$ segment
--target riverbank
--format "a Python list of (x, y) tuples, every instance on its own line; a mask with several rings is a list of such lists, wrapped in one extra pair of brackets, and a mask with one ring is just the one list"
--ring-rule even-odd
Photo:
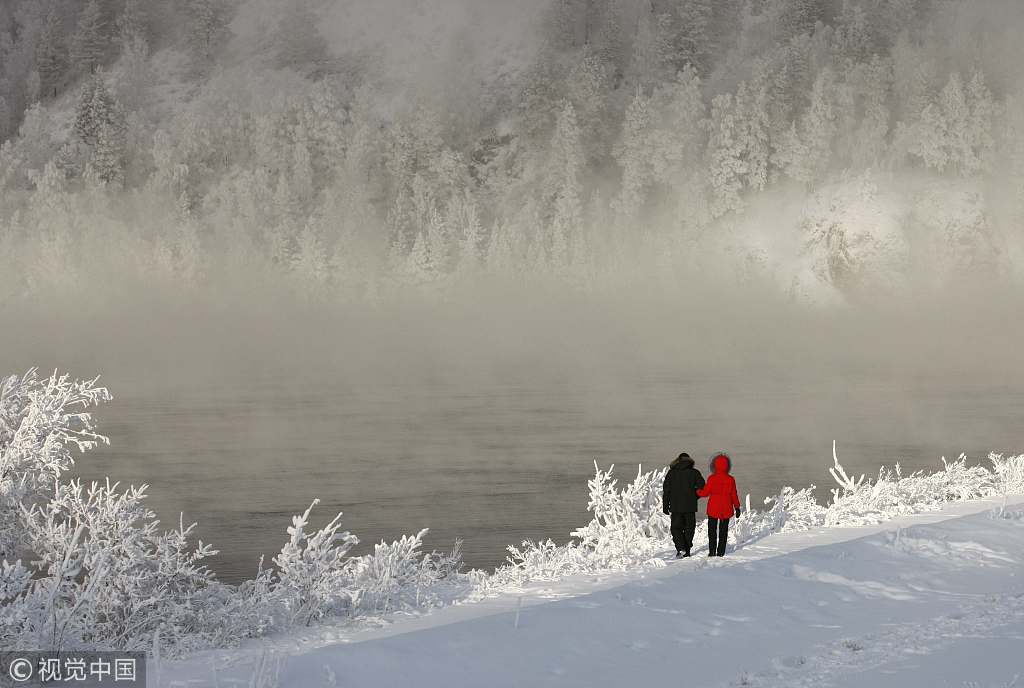
[[(663, 680), (693, 686), (876, 685), (881, 681), (907, 686), (1010, 686), (1024, 671), (1021, 655), (1010, 651), (1024, 627), (1024, 496), (947, 504), (940, 509), (860, 527), (824, 527), (772, 534), (710, 563), (702, 553), (691, 560), (666, 560), (666, 567), (607, 575), (579, 575), (553, 583), (537, 582), (492, 598), (441, 609), (423, 617), (396, 617), (385, 627), (349, 631), (331, 626), (254, 642), (238, 650), (202, 653), (183, 661), (151, 665), (150, 686), (169, 686), (183, 680), (196, 687), (241, 680), (250, 685), (282, 687), (418, 685), (427, 686), (611, 686)], [(945, 661), (966, 651), (972, 662)]]

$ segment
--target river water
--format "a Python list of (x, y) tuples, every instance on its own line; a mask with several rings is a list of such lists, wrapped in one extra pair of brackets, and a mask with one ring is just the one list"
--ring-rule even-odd
[(467, 566), (491, 568), (505, 560), (504, 546), (527, 538), (565, 541), (572, 529), (586, 522), (587, 481), (596, 460), (602, 466), (614, 463), (623, 481), (635, 475), (638, 464), (657, 468), (685, 449), (701, 463), (717, 448), (732, 452), (739, 488), (757, 503), (784, 485), (818, 484), (821, 497), (830, 484), (831, 440), (838, 440), (839, 455), (850, 472), (870, 472), (899, 460), (905, 470), (940, 467), (940, 458), (966, 452), (972, 460), (984, 460), (987, 452), (1021, 450), (1024, 387), (1003, 381), (937, 373), (895, 377), (885, 372), (782, 374), (698, 374), (661, 368), (596, 379), (553, 375), (507, 376), (500, 380), (432, 380), (341, 383), (325, 378), (296, 386), (283, 377), (157, 386), (127, 379), (109, 383), (116, 399), (96, 412), (101, 428), (112, 442), (80, 461), (77, 472), (88, 479), (110, 475), (123, 483), (149, 483), (150, 505), (167, 525), (177, 525), (180, 510), (187, 522), (199, 521), (199, 536), (222, 551), (210, 564), (223, 580), (235, 581), (254, 574), (261, 553), (269, 560), (285, 541), (290, 518), (319, 497), (312, 521), (318, 526), (342, 510), (344, 527), (361, 537), (360, 553), (376, 542), (429, 527), (428, 548), (445, 549), (462, 537)]

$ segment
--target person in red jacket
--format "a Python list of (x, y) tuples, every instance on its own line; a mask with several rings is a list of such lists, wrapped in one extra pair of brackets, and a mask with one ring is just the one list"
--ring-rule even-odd
[(709, 537), (709, 556), (724, 556), (728, 535), (729, 520), (734, 514), (737, 519), (741, 514), (735, 479), (730, 475), (731, 465), (731, 458), (726, 453), (718, 453), (711, 458), (711, 474), (708, 478), (704, 487), (697, 492), (698, 497), (709, 497), (706, 511)]

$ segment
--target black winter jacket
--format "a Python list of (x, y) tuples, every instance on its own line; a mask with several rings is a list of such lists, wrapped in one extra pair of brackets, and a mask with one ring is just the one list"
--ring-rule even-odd
[(675, 459), (666, 474), (663, 485), (663, 509), (672, 513), (696, 512), (698, 502), (697, 491), (705, 486), (705, 481), (701, 473), (694, 466), (694, 462), (691, 458)]

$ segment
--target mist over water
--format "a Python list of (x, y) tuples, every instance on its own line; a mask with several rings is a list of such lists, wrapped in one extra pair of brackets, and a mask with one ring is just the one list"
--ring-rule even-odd
[[(222, 550), (212, 566), (229, 581), (251, 576), (261, 554), (271, 557), (285, 540), (290, 517), (319, 497), (315, 523), (344, 510), (344, 526), (361, 537), (364, 551), (375, 542), (430, 526), (428, 547), (445, 548), (463, 537), (468, 565), (490, 568), (504, 560), (504, 547), (527, 538), (565, 540), (572, 529), (586, 522), (586, 482), (596, 461), (629, 480), (638, 468), (663, 465), (684, 449), (699, 460), (720, 448), (733, 453), (741, 493), (750, 493), (755, 504), (784, 485), (829, 487), (832, 439), (849, 472), (869, 472), (898, 460), (905, 471), (940, 467), (940, 456), (984, 459), (988, 451), (1019, 451), (1024, 402), (1015, 306), (990, 296), (958, 307), (948, 298), (942, 304), (817, 310), (738, 290), (694, 288), (674, 299), (643, 291), (578, 293), (523, 289), (514, 295), (487, 289), (443, 301), (415, 296), (367, 307), (240, 299), (230, 303), (170, 296), (141, 304), (126, 296), (117, 308), (9, 312), (0, 340), (7, 368), (60, 366), (82, 377), (100, 373), (116, 398), (96, 414), (111, 443), (81, 460), (78, 476), (150, 485), (150, 503), (167, 525), (198, 520), (200, 536)], [(74, 332), (74, 337), (39, 337), (46, 331)]]

